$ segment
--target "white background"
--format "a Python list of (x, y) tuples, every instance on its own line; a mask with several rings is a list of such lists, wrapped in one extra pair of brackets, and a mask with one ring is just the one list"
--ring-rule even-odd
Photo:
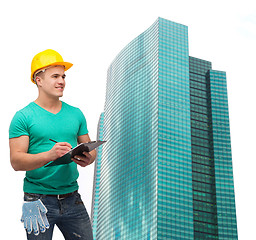
[[(81, 109), (86, 116), (91, 139), (96, 139), (97, 126), (100, 113), (104, 110), (106, 79), (107, 69), (117, 54), (133, 39), (148, 28), (159, 16), (189, 26), (189, 52), (191, 56), (211, 61), (215, 70), (221, 70), (227, 72), (234, 178), (239, 239), (244, 240), (256, 239), (255, 226), (256, 207), (255, 200), (255, 176), (256, 158), (254, 153), (256, 132), (255, 125), (255, 95), (256, 79), (255, 75), (256, 65), (256, 9), (253, 1), (245, 0), (241, 1), (173, 0), (107, 0), (85, 0), (63, 1), (11, 0), (1, 2), (0, 11), (1, 42), (0, 46), (1, 108), (1, 174), (0, 227), (2, 235), (9, 236), (8, 239), (25, 239), (25, 234), (20, 220), (23, 194), (22, 188), (24, 172), (14, 172), (9, 162), (8, 130), (10, 122), (15, 112), (37, 98), (37, 87), (30, 82), (30, 66), (33, 56), (37, 53), (49, 48), (56, 50), (63, 56), (64, 60), (72, 62), (74, 66), (67, 72), (67, 86), (62, 100)], [(94, 165), (80, 170), (80, 189), (89, 214), (91, 210), (91, 201)], [(57, 229), (54, 234), (54, 239), (63, 239)]]

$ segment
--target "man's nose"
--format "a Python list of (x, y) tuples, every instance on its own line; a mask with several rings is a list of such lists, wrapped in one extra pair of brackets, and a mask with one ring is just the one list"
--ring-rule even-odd
[(64, 84), (65, 82), (65, 81), (61, 76), (59, 77), (58, 78), (58, 83), (60, 84)]

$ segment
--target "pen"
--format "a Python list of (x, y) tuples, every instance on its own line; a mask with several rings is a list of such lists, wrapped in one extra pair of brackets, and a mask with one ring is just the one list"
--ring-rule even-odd
[[(53, 142), (58, 143), (58, 142), (52, 139), (48, 139)], [(71, 149), (73, 149), (72, 147)]]
[[(48, 139), (53, 142), (58, 143), (58, 142), (52, 139)], [(73, 158), (80, 161), (82, 159), (74, 157)], [(72, 147), (71, 149), (73, 149)]]
[[(58, 143), (58, 142), (52, 139), (48, 139), (53, 142)], [(82, 160), (81, 159), (73, 157), (78, 160)], [(71, 147), (71, 149), (72, 149), (72, 148)]]

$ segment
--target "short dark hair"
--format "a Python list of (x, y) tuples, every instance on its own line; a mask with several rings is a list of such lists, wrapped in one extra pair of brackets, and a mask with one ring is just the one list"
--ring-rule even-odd
[(40, 70), (37, 74), (36, 72), (35, 79), (38, 75), (38, 77), (44, 78), (45, 74), (45, 71), (43, 69), (41, 72)]

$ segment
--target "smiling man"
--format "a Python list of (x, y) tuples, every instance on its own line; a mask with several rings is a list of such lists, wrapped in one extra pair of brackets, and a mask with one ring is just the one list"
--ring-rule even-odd
[[(77, 179), (79, 175), (77, 165), (84, 167), (92, 163), (97, 155), (95, 149), (89, 153), (84, 152), (82, 156), (75, 156), (72, 163), (45, 167), (50, 162), (54, 161), (65, 154), (79, 143), (88, 142), (90, 141), (87, 128), (86, 120), (80, 109), (71, 106), (59, 99), (63, 94), (65, 87), (65, 71), (74, 65), (68, 62), (64, 62), (62, 56), (54, 50), (49, 49), (39, 53), (33, 58), (31, 66), (31, 81), (36, 84), (38, 89), (38, 98), (16, 113), (10, 125), (9, 133), (10, 153), (11, 166), (17, 171), (26, 171), (23, 188), (24, 192), (24, 201), (22, 211), (22, 220), (27, 233), (27, 239), (33, 239), (48, 240), (52, 239), (53, 231), (55, 224), (60, 229), (66, 239), (78, 239), (82, 240), (93, 239), (89, 217), (79, 194)], [(53, 139), (58, 143), (54, 143), (48, 139)]]

